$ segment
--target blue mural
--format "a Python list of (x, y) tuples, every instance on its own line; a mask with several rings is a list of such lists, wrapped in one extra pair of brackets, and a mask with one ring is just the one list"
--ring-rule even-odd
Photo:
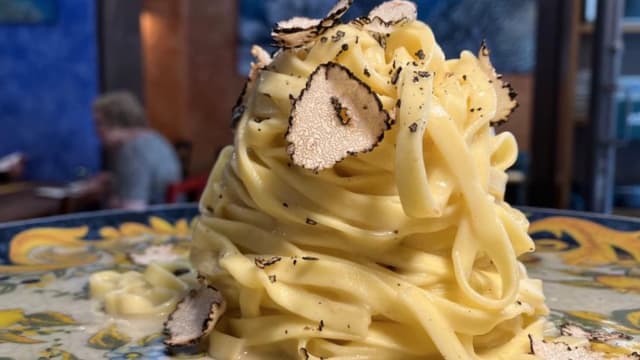
[[(461, 50), (467, 49), (476, 51), (482, 39), (486, 39), (492, 51), (492, 61), (499, 71), (505, 73), (516, 73), (533, 71), (535, 60), (536, 0), (414, 0), (418, 7), (419, 18), (431, 26), (439, 43), (448, 57), (457, 57)], [(239, 40), (239, 59), (238, 70), (246, 75), (251, 58), (249, 52), (251, 45), (255, 43), (265, 47), (272, 43), (269, 35), (271, 27), (278, 21), (296, 16), (303, 16), (315, 18), (324, 16), (336, 0), (240, 0)], [(383, 0), (356, 0), (344, 19), (347, 20), (364, 15)]]
[(31, 180), (46, 181), (68, 181), (77, 179), (97, 170), (100, 158), (99, 145), (92, 122), (91, 103), (98, 90), (98, 78), (96, 38), (96, 16), (95, 1), (77, 0), (58, 0), (56, 6), (56, 18), (53, 23), (0, 25), (0, 156), (16, 151), (23, 152), (27, 157), (26, 177)]
[(57, 7), (56, 6), (57, 0), (0, 0), (0, 23), (35, 23), (52, 22), (55, 20)]

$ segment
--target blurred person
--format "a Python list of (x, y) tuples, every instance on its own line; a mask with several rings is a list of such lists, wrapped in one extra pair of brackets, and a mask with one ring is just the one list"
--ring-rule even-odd
[(145, 209), (147, 205), (160, 203), (164, 202), (167, 188), (170, 184), (181, 180), (181, 166), (177, 155), (172, 145), (159, 133), (149, 128), (143, 108), (134, 95), (128, 92), (120, 91), (105, 94), (97, 98), (92, 106), (98, 134), (106, 151), (106, 167), (112, 178), (112, 194), (109, 200), (109, 207), (137, 210)]

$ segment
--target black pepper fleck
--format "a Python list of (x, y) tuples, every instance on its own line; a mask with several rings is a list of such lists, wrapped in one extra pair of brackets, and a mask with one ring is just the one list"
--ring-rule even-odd
[(415, 54), (420, 60), (424, 60), (425, 58), (425, 54), (423, 50), (421, 49), (419, 49)]
[(335, 42), (339, 41), (341, 39), (346, 35), (344, 31), (340, 30), (336, 32), (331, 38), (332, 41)]
[(314, 220), (310, 218), (306, 218), (306, 224), (311, 225), (317, 225), (317, 222)]
[(396, 71), (393, 75), (391, 79), (391, 83), (394, 85), (396, 84), (399, 78), (400, 74), (402, 70), (402, 67), (398, 67)]
[(417, 123), (413, 122), (415, 123), (412, 123), (409, 127), (410, 132), (412, 132), (412, 133), (417, 131), (417, 127), (418, 127)]
[(263, 269), (268, 266), (272, 265), (280, 261), (281, 261), (281, 257), (277, 256), (273, 256), (272, 258), (266, 259), (258, 257), (254, 258), (254, 263), (258, 268)]

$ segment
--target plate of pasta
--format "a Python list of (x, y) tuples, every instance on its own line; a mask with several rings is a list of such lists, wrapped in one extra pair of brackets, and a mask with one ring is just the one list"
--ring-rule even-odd
[[(0, 226), (1, 259), (0, 274), (0, 357), (7, 359), (33, 359), (42, 358), (65, 359), (167, 359), (173, 357), (165, 344), (162, 326), (167, 310), (157, 306), (146, 309), (147, 315), (110, 316), (90, 296), (88, 286), (91, 274), (107, 271), (144, 273), (148, 265), (137, 265), (130, 255), (151, 247), (171, 248), (178, 256), (163, 266), (179, 278), (189, 277), (188, 267), (182, 268), (191, 236), (189, 225), (198, 213), (198, 207), (186, 206), (157, 208), (144, 213), (111, 212), (35, 221)], [(558, 330), (569, 323), (587, 331), (604, 331), (611, 334), (625, 334), (624, 338), (593, 338), (588, 343), (590, 348), (604, 354), (630, 354), (640, 349), (636, 341), (640, 333), (640, 284), (637, 268), (640, 260), (638, 239), (640, 220), (563, 211), (523, 208), (531, 223), (530, 232), (538, 251), (521, 259), (532, 277), (543, 279), (550, 313), (546, 339), (563, 336)], [(189, 354), (190, 358), (207, 358), (206, 348)], [(167, 299), (175, 304), (178, 297)], [(170, 288), (170, 280), (163, 285)]]
[(278, 49), (272, 54), (257, 46), (251, 50), (255, 60), (231, 116), (234, 143), (221, 150), (198, 206), (160, 207), (144, 213), (107, 212), (4, 226), (0, 289), (0, 354), (6, 358), (211, 358), (220, 360), (283, 359), (407, 359), (640, 359), (640, 276), (636, 268), (640, 259), (639, 220), (540, 209), (514, 208), (505, 201), (508, 168), (514, 164), (518, 151), (515, 136), (498, 130), (517, 106), (517, 93), (492, 66), (488, 43), (447, 59), (428, 25), (418, 20), (416, 5), (407, 0), (390, 0), (372, 9), (368, 15), (346, 21), (342, 19), (353, 1), (339, 0), (322, 19), (296, 17), (276, 23), (271, 34)]

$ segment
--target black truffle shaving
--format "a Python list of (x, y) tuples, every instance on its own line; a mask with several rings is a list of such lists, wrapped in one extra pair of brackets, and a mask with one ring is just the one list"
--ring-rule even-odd
[(208, 335), (214, 328), (218, 320), (226, 310), (226, 303), (220, 292), (215, 287), (203, 285), (198, 289), (193, 289), (176, 305), (176, 309), (171, 313), (164, 325), (165, 333), (169, 336), (164, 341), (165, 344), (171, 346), (183, 346), (195, 344)]
[(263, 269), (266, 267), (270, 266), (280, 261), (281, 261), (281, 257), (277, 256), (274, 256), (268, 259), (265, 259), (257, 257), (254, 259), (254, 263), (258, 268)]
[(321, 22), (321, 26), (325, 28), (330, 28), (339, 23), (340, 19), (348, 10), (352, 4), (354, 0), (339, 0), (333, 7), (329, 12), (325, 18)]
[(391, 33), (393, 25), (398, 25), (405, 22), (415, 20), (417, 17), (417, 9), (415, 4), (409, 1), (401, 0), (392, 0), (381, 4), (370, 11), (367, 17), (362, 17), (352, 21), (353, 25), (360, 26), (366, 30), (374, 33), (387, 34)]
[(489, 56), (491, 55), (485, 41), (482, 41), (478, 55), (478, 60), (481, 68), (487, 76), (495, 91), (497, 97), (496, 112), (494, 118), (489, 121), (492, 126), (497, 126), (506, 122), (518, 106), (516, 99), (517, 94), (509, 82), (501, 80), (502, 76), (496, 73), (495, 69), (491, 63)]
[(300, 95), (293, 104), (289, 119), (289, 127), (285, 136), (289, 144), (287, 150), (295, 164), (310, 170), (317, 171), (330, 167), (350, 155), (370, 151), (383, 139), (384, 133), (392, 124), (391, 117), (384, 109), (380, 100), (370, 87), (355, 76), (350, 70), (339, 64), (331, 62), (319, 66), (311, 75)]
[(533, 338), (533, 336), (529, 335), (530, 349), (530, 354), (532, 354), (543, 360), (602, 360), (606, 359), (619, 360), (633, 360), (640, 359), (640, 355), (636, 352), (628, 355), (622, 355), (614, 357), (605, 357), (603, 353), (598, 352), (591, 350), (587, 347), (571, 346), (564, 342), (540, 340)]
[[(296, 48), (304, 46), (313, 41), (316, 37), (321, 35), (327, 30), (331, 28), (340, 22), (340, 18), (344, 15), (351, 5), (354, 0), (338, 0), (337, 2), (329, 12), (323, 19), (315, 19), (300, 17), (295, 17), (291, 19), (278, 22), (274, 27), (271, 34), (276, 43), (275, 45), (282, 48)], [(326, 42), (326, 38), (321, 38), (321, 42)]]
[(560, 331), (562, 335), (567, 336), (579, 338), (585, 338), (591, 341), (602, 342), (606, 342), (614, 340), (630, 340), (633, 338), (631, 336), (617, 331), (613, 331), (595, 330), (585, 329), (581, 327), (576, 324), (569, 323), (565, 323), (560, 326)]

